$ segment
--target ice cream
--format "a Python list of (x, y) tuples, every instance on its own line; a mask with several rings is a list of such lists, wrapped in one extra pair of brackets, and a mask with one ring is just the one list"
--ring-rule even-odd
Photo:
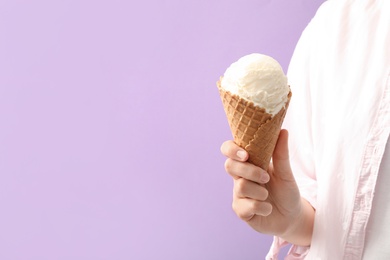
[(224, 75), (217, 83), (218, 88), (227, 118), (236, 144), (243, 148), (249, 153), (249, 157), (248, 161), (266, 170), (267, 170), (269, 165), (288, 106), (291, 96), (290, 88), (287, 83), (287, 78), (278, 62), (269, 56), (254, 53), (241, 58), (227, 69)]
[(247, 100), (252, 102), (257, 106), (264, 108), (266, 112), (274, 116), (286, 104), (290, 90), (287, 82), (287, 78), (284, 73), (282, 68), (276, 60), (269, 56), (257, 53), (253, 53), (245, 56), (230, 65), (226, 71), (221, 81), (221, 87), (226, 90)]

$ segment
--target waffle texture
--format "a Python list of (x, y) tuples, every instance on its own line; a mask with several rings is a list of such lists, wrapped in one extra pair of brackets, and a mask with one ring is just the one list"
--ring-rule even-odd
[(267, 170), (273, 153), (286, 112), (292, 95), (290, 90), (288, 96), (288, 100), (284, 108), (282, 108), (274, 117), (270, 114), (266, 113), (265, 109), (257, 106), (252, 102), (246, 100), (223, 89), (220, 84), (221, 80), (220, 79), (217, 83), (220, 95), (229, 124), (235, 143), (244, 149), (249, 153), (249, 157), (248, 161), (261, 168)]

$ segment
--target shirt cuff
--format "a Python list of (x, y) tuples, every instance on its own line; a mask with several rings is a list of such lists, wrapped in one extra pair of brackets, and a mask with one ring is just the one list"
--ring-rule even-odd
[[(300, 260), (305, 259), (309, 251), (310, 247), (306, 246), (302, 246), (292, 245), (291, 246), (285, 258), (285, 260)], [(266, 257), (266, 260), (277, 260), (280, 249), (288, 245), (289, 245), (289, 243), (281, 238), (275, 236), (269, 252), (268, 253)]]

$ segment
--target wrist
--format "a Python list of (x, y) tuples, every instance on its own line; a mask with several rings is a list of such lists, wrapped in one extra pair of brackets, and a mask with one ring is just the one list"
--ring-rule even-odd
[(286, 230), (280, 237), (290, 243), (300, 246), (310, 246), (312, 237), (314, 221), (315, 210), (314, 209), (309, 202), (302, 198), (301, 199), (300, 208), (297, 216), (293, 219), (291, 221)]

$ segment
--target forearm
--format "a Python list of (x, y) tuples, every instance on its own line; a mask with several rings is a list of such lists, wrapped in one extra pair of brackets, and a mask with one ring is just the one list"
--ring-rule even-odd
[(302, 207), (300, 216), (295, 220), (285, 233), (280, 236), (283, 239), (293, 244), (301, 246), (310, 246), (312, 237), (314, 221), (315, 211), (309, 202), (302, 198), (301, 199), (301, 203)]

